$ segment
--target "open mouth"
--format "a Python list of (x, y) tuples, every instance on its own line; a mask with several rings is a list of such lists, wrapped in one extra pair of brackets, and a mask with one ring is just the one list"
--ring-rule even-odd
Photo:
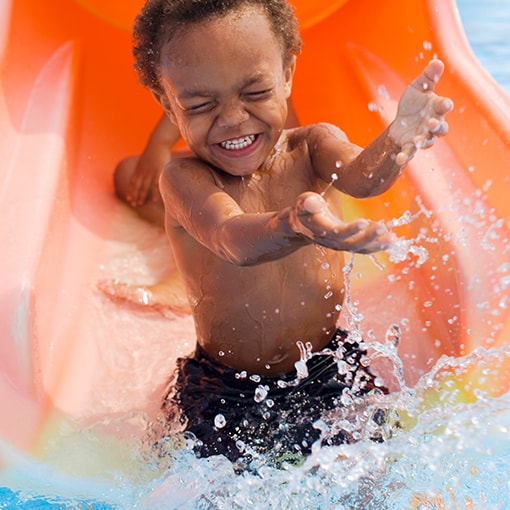
[(224, 141), (219, 144), (223, 149), (233, 151), (245, 149), (253, 144), (256, 139), (256, 135), (250, 135), (248, 136), (242, 137), (235, 139)]

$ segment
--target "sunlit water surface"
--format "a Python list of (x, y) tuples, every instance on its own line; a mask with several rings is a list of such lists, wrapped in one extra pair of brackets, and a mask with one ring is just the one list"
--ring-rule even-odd
[[(400, 372), (399, 361), (391, 335), (378, 351), (394, 360), (395, 377), (401, 390), (378, 400), (377, 405), (392, 410), (389, 422), (382, 432), (389, 438), (381, 444), (364, 438), (367, 433), (359, 408), (347, 409), (342, 417), (344, 427), (351, 427), (362, 439), (356, 444), (317, 449), (300, 465), (284, 465), (278, 469), (266, 464), (264, 458), (255, 458), (251, 470), (235, 475), (231, 464), (224, 458), (197, 459), (191, 451), (189, 438), (173, 437), (155, 447), (151, 441), (118, 442), (103, 431), (119, 425), (106, 421), (85, 429), (64, 422), (55, 444), (49, 445), (44, 463), (25, 458), (7, 444), (0, 443), (1, 457), (9, 459), (9, 467), (0, 473), (0, 492), (0, 508), (187, 509), (378, 509), (510, 509), (510, 394), (494, 397), (473, 388), (458, 387), (455, 382), (476, 369), (480, 381), (504, 373), (510, 359), (510, 347), (477, 351), (464, 358), (444, 358), (411, 389), (406, 386)], [(458, 0), (468, 36), (482, 63), (506, 90), (510, 90), (510, 71), (506, 63), (510, 54), (510, 43), (506, 35), (510, 22), (510, 7), (505, 0), (491, 0), (483, 3), (470, 0)], [(135, 415), (127, 418), (144, 426), (144, 417)]]

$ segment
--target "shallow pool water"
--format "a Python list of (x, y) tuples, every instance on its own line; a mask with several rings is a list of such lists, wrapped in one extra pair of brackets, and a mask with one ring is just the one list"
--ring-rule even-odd
[[(300, 465), (284, 464), (278, 468), (266, 464), (264, 458), (255, 459), (251, 471), (235, 474), (230, 463), (222, 457), (197, 459), (192, 452), (190, 438), (172, 437), (155, 447), (149, 439), (117, 442), (109, 432), (122, 424), (101, 422), (84, 428), (77, 424), (62, 422), (57, 437), (39, 461), (24, 456), (7, 444), (0, 442), (1, 457), (8, 460), (8, 465), (0, 474), (0, 509), (20, 508), (35, 509), (73, 508), (80, 509), (293, 509), (355, 509), (359, 510), (410, 509), (430, 510), (451, 509), (509, 509), (510, 503), (510, 394), (489, 394), (480, 389), (487, 386), (485, 379), (498, 378), (510, 364), (510, 346), (477, 351), (463, 358), (443, 358), (410, 389), (399, 373), (400, 390), (376, 403), (396, 411), (383, 431), (389, 438), (381, 443), (363, 439), (355, 444), (318, 449)], [(469, 38), (480, 60), (506, 90), (510, 92), (510, 69), (506, 64), (510, 55), (510, 41), (506, 36), (510, 22), (510, 7), (507, 0), (459, 0), (458, 5)], [(363, 426), (356, 423), (356, 410), (342, 417), (363, 436)], [(146, 427), (144, 416), (135, 415), (124, 418)], [(464, 379), (466, 373), (477, 373), (476, 380)], [(398, 361), (388, 344), (388, 353)]]

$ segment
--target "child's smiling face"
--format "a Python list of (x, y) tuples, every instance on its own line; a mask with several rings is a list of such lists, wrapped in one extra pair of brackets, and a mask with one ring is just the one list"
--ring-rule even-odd
[(166, 95), (157, 98), (180, 130), (183, 137), (196, 155), (211, 164), (234, 176), (250, 175), (260, 168), (278, 140), (285, 124), (287, 113), (287, 100), (290, 95), (295, 62), (294, 56), (289, 66), (284, 66), (282, 46), (274, 34), (267, 18), (260, 9), (251, 8), (233, 12), (210, 21), (192, 25), (170, 40), (163, 48), (161, 62), (161, 81)]

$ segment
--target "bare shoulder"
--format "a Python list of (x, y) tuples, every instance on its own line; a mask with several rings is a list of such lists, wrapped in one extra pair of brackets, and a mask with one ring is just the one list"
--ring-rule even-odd
[(327, 183), (331, 182), (332, 172), (336, 174), (336, 168), (345, 167), (357, 157), (362, 149), (357, 145), (350, 142), (344, 131), (332, 123), (322, 122), (298, 128), (291, 136), (295, 136), (297, 141), (303, 148), (303, 152), (310, 163), (310, 167), (314, 174), (322, 180)]
[(194, 157), (185, 157), (173, 159), (166, 164), (161, 175), (160, 182), (160, 187), (163, 193), (166, 188), (168, 192), (177, 192), (191, 185), (213, 182), (213, 170), (206, 163), (199, 159)]
[(348, 138), (345, 133), (336, 125), (325, 122), (321, 122), (300, 127), (288, 130), (288, 142), (291, 149), (301, 146), (313, 149), (320, 146), (325, 140), (334, 140), (344, 142), (348, 142)]
[(310, 126), (310, 130), (309, 137), (313, 140), (326, 137), (331, 138), (342, 141), (348, 141), (348, 138), (344, 131), (337, 126), (333, 124), (325, 122), (320, 122), (322, 123), (317, 123)]
[(165, 166), (161, 174), (159, 184), (160, 190), (165, 206), (165, 210), (173, 216), (175, 216), (178, 210), (184, 208), (186, 203), (192, 203), (201, 197), (206, 192), (212, 193), (211, 188), (216, 188), (213, 171), (206, 163), (194, 157), (184, 157), (169, 161)]
[(210, 171), (210, 167), (203, 161), (191, 155), (185, 157), (173, 158), (166, 164), (163, 170), (163, 175), (165, 179), (172, 179), (183, 176), (188, 175), (198, 176), (202, 174), (207, 175)]

